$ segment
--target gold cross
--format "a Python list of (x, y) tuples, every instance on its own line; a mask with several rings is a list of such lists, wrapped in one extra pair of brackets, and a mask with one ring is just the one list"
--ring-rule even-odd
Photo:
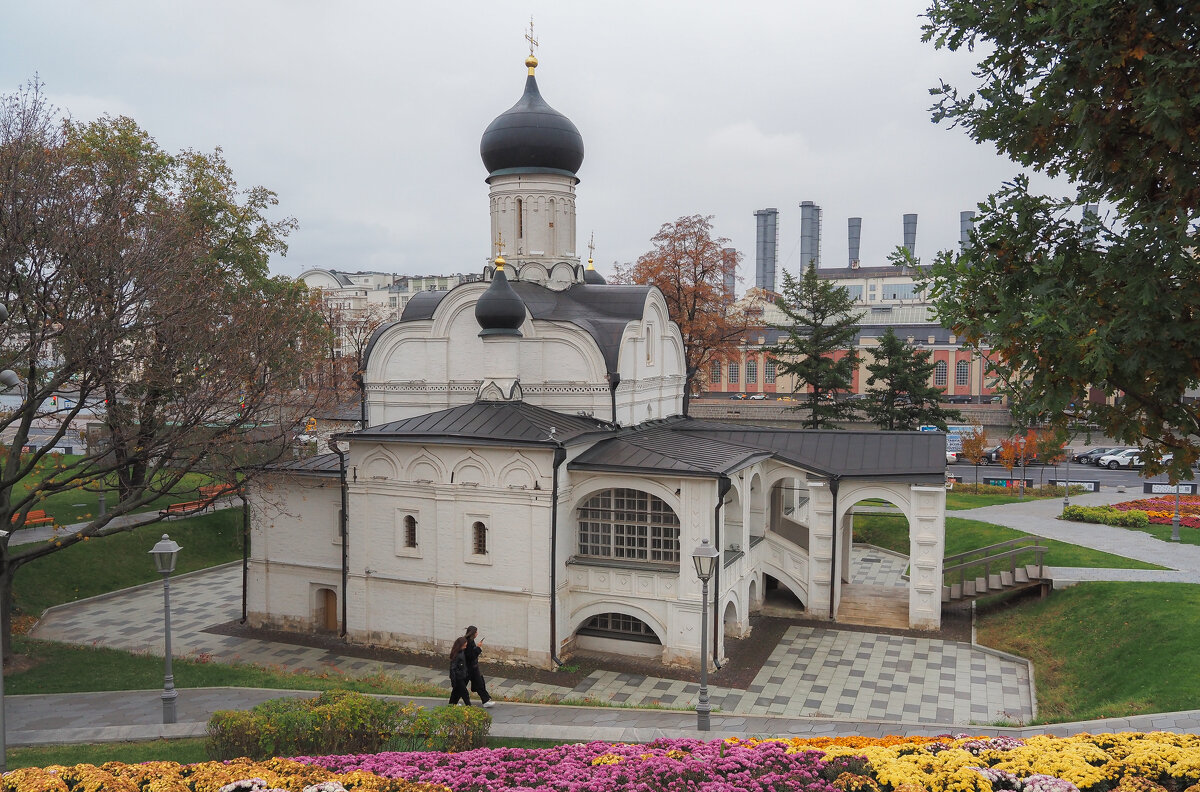
[(503, 255), (504, 245), (502, 238), (502, 232), (498, 232), (497, 236), (497, 240), (494, 244), (494, 246), (497, 250), (497, 254), (501, 256)]
[(529, 28), (525, 38), (529, 43), (530, 49), (530, 56), (534, 55), (534, 50), (539, 44), (538, 40), (533, 37), (534, 24), (532, 15), (531, 15)]
[(589, 262), (591, 261), (593, 256), (594, 250), (594, 231), (592, 231), (588, 246), (589, 250)]

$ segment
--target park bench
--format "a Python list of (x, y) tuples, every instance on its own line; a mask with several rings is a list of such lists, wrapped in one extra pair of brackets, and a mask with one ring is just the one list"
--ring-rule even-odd
[(198, 492), (202, 500), (212, 500), (224, 495), (234, 493), (234, 488), (226, 484), (215, 485), (203, 486), (198, 488)]
[(160, 516), (167, 518), (203, 510), (209, 505), (201, 501), (189, 501), (170, 504), (164, 509), (160, 511)]
[[(54, 523), (54, 518), (46, 514), (45, 510), (32, 510), (27, 513), (23, 522), (24, 526), (34, 526)], [(19, 515), (13, 514), (13, 521), (16, 522)]]

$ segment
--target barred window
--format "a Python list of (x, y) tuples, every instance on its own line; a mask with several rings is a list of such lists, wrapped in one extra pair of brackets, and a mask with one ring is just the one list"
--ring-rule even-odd
[(411, 514), (404, 517), (404, 546), (408, 548), (413, 548), (417, 547), (417, 524), (415, 519)]
[(722, 365), (720, 361), (713, 361), (711, 365), (710, 378), (710, 382), (718, 385), (721, 381)]
[(632, 489), (609, 489), (593, 495), (579, 509), (579, 552), (580, 556), (661, 563), (678, 563), (680, 558), (679, 549), (679, 519), (669, 505), (655, 495)]
[(753, 360), (749, 360), (746, 364), (746, 383), (757, 383), (757, 361)]
[(934, 382), (935, 386), (945, 386), (947, 383), (947, 373), (948, 367), (946, 361), (940, 360), (936, 362), (934, 369)]
[(965, 386), (969, 384), (969, 363), (966, 361), (958, 361), (956, 364), (956, 386)]
[(739, 364), (735, 362), (731, 362), (729, 365), (729, 384), (737, 384), (739, 381)]
[(618, 613), (605, 613), (593, 617), (578, 631), (582, 634), (590, 634), (599, 636), (656, 643), (661, 643), (656, 635), (650, 627), (638, 618), (629, 615)]
[(487, 528), (482, 522), (476, 521), (472, 527), (473, 553), (476, 555), (487, 555)]
[(776, 365), (774, 361), (767, 361), (764, 365), (764, 382), (767, 384), (774, 384), (776, 381)]

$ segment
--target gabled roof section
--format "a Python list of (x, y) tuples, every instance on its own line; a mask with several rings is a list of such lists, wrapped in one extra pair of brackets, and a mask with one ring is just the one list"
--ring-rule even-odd
[(281, 472), (299, 475), (320, 476), (340, 476), (340, 463), (337, 455), (332, 453), (326, 453), (298, 460), (291, 460), (265, 466), (265, 470), (273, 472)]
[(600, 442), (571, 462), (569, 469), (655, 474), (706, 476), (726, 475), (764, 458), (773, 458), (823, 477), (904, 479), (914, 483), (943, 484), (945, 480), (945, 437), (943, 433), (774, 429), (723, 423), (679, 419), (650, 426), (644, 425)]
[[(521, 299), (534, 320), (565, 322), (578, 326), (592, 337), (603, 355), (608, 372), (617, 372), (621, 338), (628, 324), (642, 319), (651, 285), (597, 285), (577, 283), (559, 292), (531, 282), (510, 281), (510, 285)], [(432, 319), (437, 308), (449, 291), (425, 291), (413, 296), (406, 305), (399, 323)], [(367, 349), (367, 356), (379, 336), (395, 323), (377, 329)]]
[[(588, 434), (612, 432), (609, 423), (592, 418), (563, 414), (522, 402), (503, 402), (477, 401), (473, 403), (336, 435), (349, 440), (393, 440), (418, 442), (430, 444), (477, 444), (513, 446), (554, 446), (556, 441), (568, 445)], [(550, 435), (551, 428), (555, 429), (554, 440)]]

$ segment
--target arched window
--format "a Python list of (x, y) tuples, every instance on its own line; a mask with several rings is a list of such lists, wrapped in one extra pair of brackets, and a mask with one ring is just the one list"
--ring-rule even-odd
[(593, 495), (579, 508), (579, 556), (667, 564), (679, 564), (679, 519), (669, 505), (655, 495), (632, 489), (609, 489)]
[(616, 613), (605, 613), (593, 617), (577, 631), (582, 635), (593, 635), (601, 637), (640, 641), (659, 644), (661, 641), (650, 627), (638, 618), (626, 614)]
[(965, 386), (969, 384), (970, 367), (968, 361), (958, 361), (956, 364), (956, 386)]
[(517, 229), (517, 238), (519, 239), (523, 237), (523, 203), (522, 199), (518, 198), (516, 199)]
[(404, 517), (404, 539), (405, 547), (409, 548), (413, 548), (417, 547), (417, 524), (415, 519), (411, 514)]
[(483, 522), (476, 521), (472, 527), (472, 550), (475, 555), (487, 555), (487, 529)]
[(739, 365), (736, 361), (729, 363), (729, 378), (728, 380), (730, 384), (737, 384), (739, 381)]
[(947, 371), (948, 367), (946, 361), (940, 360), (935, 363), (934, 374), (934, 382), (935, 386), (945, 386), (947, 383)]
[(757, 383), (757, 360), (751, 359), (746, 362), (746, 383)]
[(719, 384), (721, 381), (722, 365), (720, 361), (714, 361), (711, 363), (710, 382), (714, 384)]

